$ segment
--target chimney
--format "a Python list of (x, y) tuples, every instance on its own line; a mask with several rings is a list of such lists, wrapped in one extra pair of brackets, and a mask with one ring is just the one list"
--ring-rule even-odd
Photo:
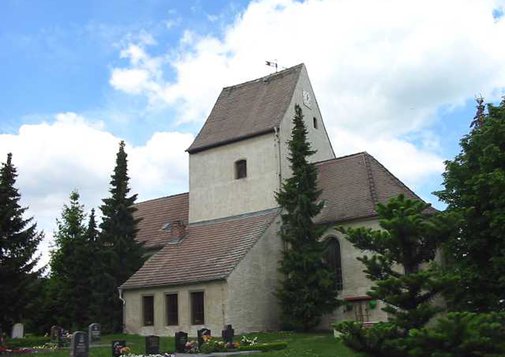
[(186, 226), (182, 220), (179, 220), (172, 222), (171, 233), (171, 238), (174, 239), (180, 239), (184, 237), (186, 229)]

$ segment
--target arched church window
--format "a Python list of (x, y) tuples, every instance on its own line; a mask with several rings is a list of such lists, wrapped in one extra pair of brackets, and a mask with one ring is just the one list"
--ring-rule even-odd
[(327, 241), (326, 254), (326, 262), (335, 273), (336, 277), (336, 284), (337, 290), (342, 290), (343, 288), (342, 263), (341, 265), (341, 253), (340, 244), (337, 238), (331, 238)]
[(235, 178), (238, 179), (239, 179), (247, 177), (247, 164), (246, 160), (239, 160), (235, 162)]

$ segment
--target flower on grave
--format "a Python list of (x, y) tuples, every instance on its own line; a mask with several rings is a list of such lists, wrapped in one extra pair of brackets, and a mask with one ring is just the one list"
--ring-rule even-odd
[(119, 346), (120, 348), (119, 347), (119, 352), (121, 355), (128, 354), (129, 354), (131, 350), (130, 349), (129, 347), (125, 346)]
[(240, 341), (242, 345), (247, 346), (256, 345), (257, 343), (257, 337), (255, 337), (251, 339), (246, 337), (247, 336), (242, 336), (241, 341)]
[(190, 353), (199, 353), (198, 342), (194, 340), (189, 340), (191, 341), (186, 342), (185, 347), (185, 352)]

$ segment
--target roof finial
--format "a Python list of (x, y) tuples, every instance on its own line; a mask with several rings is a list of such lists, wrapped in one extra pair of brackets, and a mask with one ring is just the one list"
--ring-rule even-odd
[(267, 66), (270, 66), (275, 68), (275, 72), (279, 71), (278, 70), (278, 63), (276, 59), (272, 61), (265, 61)]

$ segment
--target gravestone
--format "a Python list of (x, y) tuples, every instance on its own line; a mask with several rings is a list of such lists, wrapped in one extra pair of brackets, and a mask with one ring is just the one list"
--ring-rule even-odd
[(91, 344), (95, 342), (99, 342), (101, 338), (101, 327), (99, 323), (93, 323), (88, 326), (88, 333), (90, 345)]
[(23, 338), (24, 336), (24, 327), (22, 323), (17, 323), (13, 325), (11, 337), (14, 339), (15, 338)]
[(126, 347), (126, 341), (124, 340), (113, 340), (111, 344), (112, 350), (112, 357), (117, 357), (121, 356), (121, 349), (124, 347)]
[(234, 329), (233, 329), (231, 324), (226, 326), (224, 330), (222, 330), (222, 338), (225, 343), (233, 343), (234, 333)]
[(198, 343), (199, 349), (204, 342), (204, 340), (203, 336), (211, 336), (211, 330), (206, 328), (202, 328), (197, 331), (198, 339)]
[(159, 354), (160, 352), (160, 337), (158, 336), (153, 335), (149, 336), (145, 336), (145, 353), (149, 355), (150, 354)]
[(186, 344), (188, 341), (188, 334), (184, 332), (180, 331), (175, 333), (175, 351), (178, 353), (184, 353)]
[(88, 337), (86, 332), (81, 331), (77, 331), (72, 334), (72, 338), (70, 352), (70, 356), (75, 357), (88, 357), (89, 353), (89, 342)]
[(53, 325), (50, 330), (50, 336), (51, 342), (56, 342), (58, 341), (60, 336), (60, 332), (61, 328), (59, 326)]

